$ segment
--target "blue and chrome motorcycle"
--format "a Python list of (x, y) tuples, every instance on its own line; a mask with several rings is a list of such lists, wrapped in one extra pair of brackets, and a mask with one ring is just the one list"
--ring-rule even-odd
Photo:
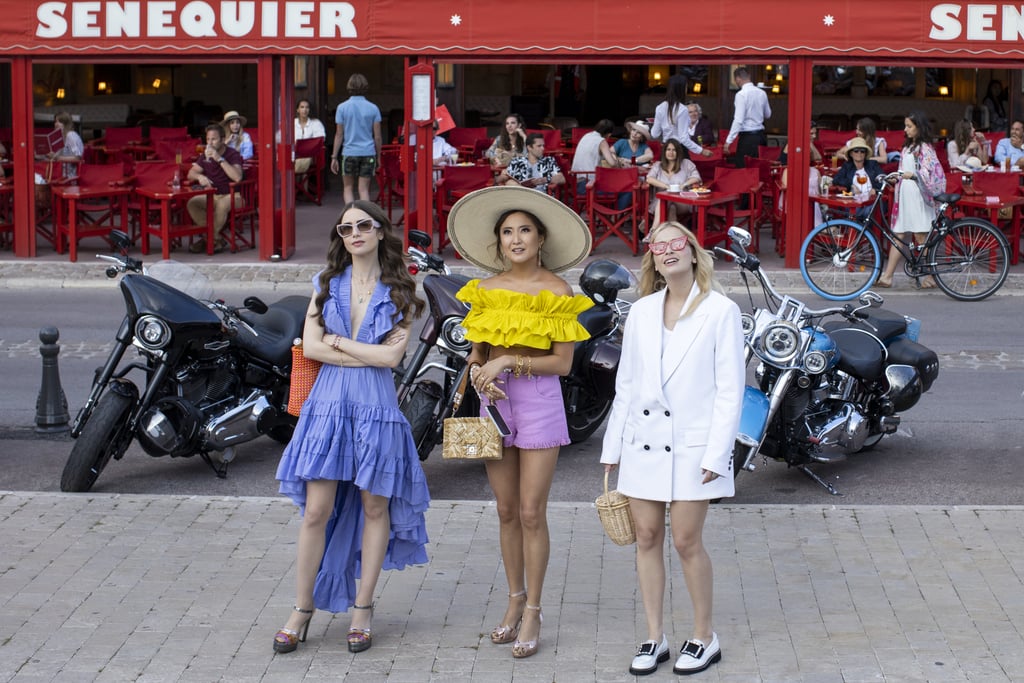
[(851, 304), (814, 311), (794, 297), (780, 295), (773, 287), (756, 256), (749, 253), (750, 233), (736, 227), (729, 229), (730, 251), (716, 246), (715, 255), (736, 261), (745, 277), (749, 271), (761, 286), (767, 306), (742, 315), (747, 365), (756, 360), (755, 385), (746, 387), (740, 429), (734, 451), (734, 472), (753, 471), (757, 454), (799, 469), (834, 494), (839, 492), (810, 469), (811, 464), (836, 462), (851, 454), (873, 448), (885, 435), (895, 433), (900, 423), (900, 414), (913, 407), (938, 376), (939, 365), (936, 353), (917, 342), (920, 322), (881, 308), (882, 298), (871, 291), (861, 294), (857, 308)]

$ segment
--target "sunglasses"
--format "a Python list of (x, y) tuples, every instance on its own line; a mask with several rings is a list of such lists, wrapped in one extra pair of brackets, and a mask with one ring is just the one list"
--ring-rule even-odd
[(337, 232), (342, 238), (347, 238), (353, 235), (353, 233), (369, 233), (376, 229), (382, 228), (380, 224), (374, 220), (370, 219), (363, 219), (354, 224), (348, 223), (341, 223), (336, 225)]
[(688, 239), (685, 237), (679, 237), (667, 242), (660, 241), (647, 243), (648, 250), (655, 255), (662, 255), (670, 248), (675, 252), (681, 252), (685, 250), (688, 244)]

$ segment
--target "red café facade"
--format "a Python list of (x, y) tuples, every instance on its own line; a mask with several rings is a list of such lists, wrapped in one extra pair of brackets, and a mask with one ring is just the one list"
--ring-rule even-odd
[[(68, 60), (119, 63), (245, 62), (257, 65), (257, 122), (262, 132), (259, 143), (259, 258), (289, 257), (295, 244), (292, 168), (293, 57), (347, 54), (404, 56), (406, 128), (422, 130), (414, 164), (419, 170), (418, 205), (405, 208), (428, 216), (431, 204), (428, 144), (432, 117), (434, 63), (559, 63), (788, 64), (788, 137), (791, 158), (789, 184), (795, 191), (788, 210), (786, 264), (795, 267), (801, 229), (808, 223), (806, 194), (808, 129), (803, 123), (811, 119), (812, 66), (824, 64), (898, 64), (918, 67), (975, 68), (981, 66), (1017, 69), (1024, 54), (1024, 3), (937, 2), (933, 0), (838, 0), (824, 3), (799, 0), (771, 4), (750, 0), (721, 0), (699, 8), (656, 2), (636, 4), (619, 0), (571, 0), (561, 3), (519, 0), (510, 8), (478, 0), (463, 2), (364, 0), (341, 2), (297, 0), (0, 0), (0, 60), (10, 63), (14, 177), (14, 252), (19, 258), (36, 256), (33, 204), (33, 64)], [(1019, 90), (1019, 76), (1010, 81)]]

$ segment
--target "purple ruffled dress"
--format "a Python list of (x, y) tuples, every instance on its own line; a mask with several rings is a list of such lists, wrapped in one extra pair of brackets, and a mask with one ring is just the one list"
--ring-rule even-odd
[[(394, 381), (389, 367), (346, 367), (324, 364), (302, 409), (293, 436), (283, 454), (276, 475), (280, 491), (304, 510), (307, 481), (323, 479), (339, 481), (334, 512), (326, 527), (326, 548), (314, 588), (315, 608), (342, 613), (353, 604), (356, 591), (355, 580), (360, 574), (363, 517), (360, 490), (389, 498), (391, 533), (383, 569), (398, 569), (427, 562), (425, 512), (429, 503), (429, 492), (407, 420), (398, 408)], [(378, 282), (355, 340), (366, 343), (380, 343), (392, 329), (396, 308), (390, 298), (390, 288)], [(326, 300), (323, 313), (327, 332), (351, 338), (350, 295), (351, 267), (330, 282), (330, 297)]]

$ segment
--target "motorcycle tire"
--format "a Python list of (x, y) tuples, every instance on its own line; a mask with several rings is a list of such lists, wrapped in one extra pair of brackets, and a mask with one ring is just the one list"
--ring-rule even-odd
[(401, 411), (409, 423), (420, 460), (426, 460), (436, 444), (431, 435), (437, 431), (431, 429), (436, 419), (439, 401), (442, 395), (442, 388), (436, 383), (429, 380), (422, 380), (415, 384), (412, 390), (401, 405)]
[[(571, 443), (581, 443), (590, 437), (601, 425), (611, 409), (612, 399), (599, 397), (584, 387), (579, 387), (576, 403), (576, 410), (571, 413), (567, 410), (566, 414), (569, 436)], [(563, 381), (563, 399), (567, 398), (566, 393), (571, 390)]]
[(98, 402), (92, 414), (75, 443), (62, 473), (60, 487), (62, 492), (88, 492), (92, 487), (111, 458), (119, 455), (127, 448), (130, 438), (121, 433), (134, 402), (132, 398), (113, 391), (107, 391)]

